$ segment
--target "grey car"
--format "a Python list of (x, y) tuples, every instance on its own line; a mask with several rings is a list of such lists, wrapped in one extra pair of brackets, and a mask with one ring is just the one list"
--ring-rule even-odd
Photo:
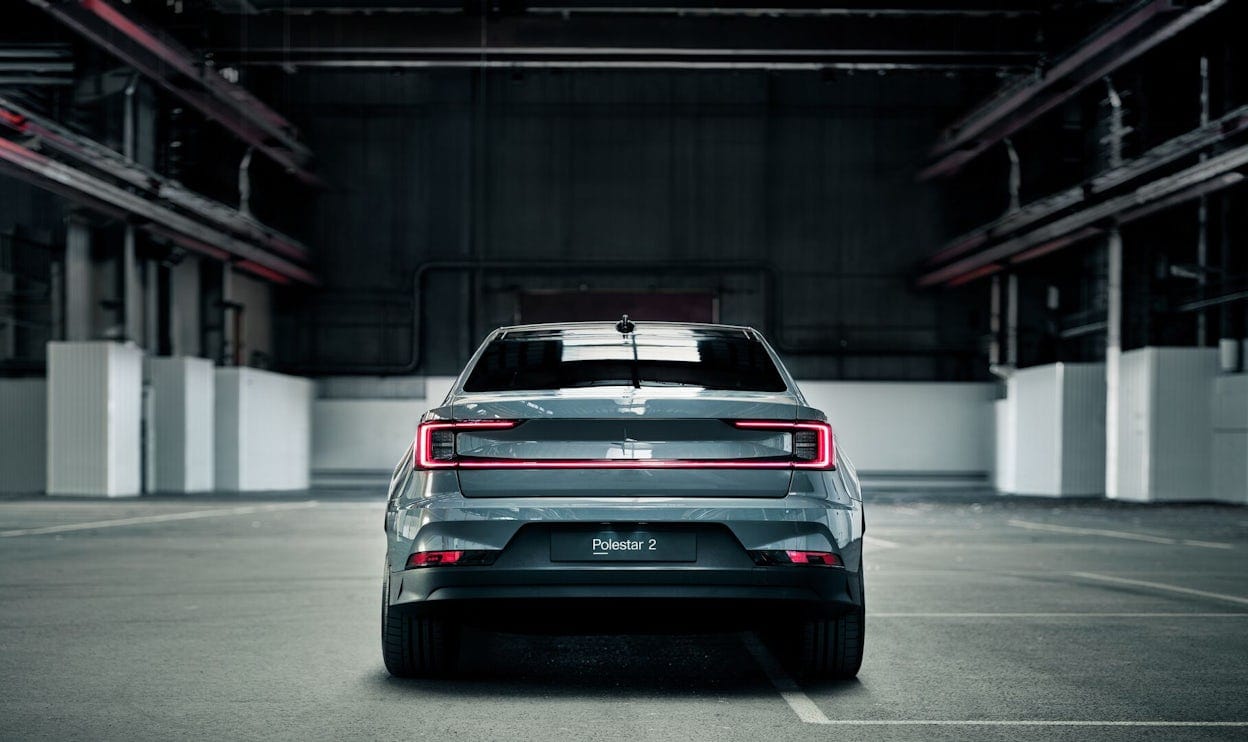
[(745, 621), (771, 639), (802, 677), (850, 678), (860, 670), (864, 642), (863, 508), (859, 481), (822, 410), (811, 408), (767, 341), (751, 327), (622, 321), (511, 326), (492, 332), (471, 359), (440, 406), (427, 412), (392, 476), (385, 519), (388, 548), (383, 582), (382, 643), (384, 663), (393, 676), (437, 676), (455, 667), (462, 625), (483, 622), (550, 627), (582, 612), (594, 617), (660, 617), (659, 625), (698, 615)]

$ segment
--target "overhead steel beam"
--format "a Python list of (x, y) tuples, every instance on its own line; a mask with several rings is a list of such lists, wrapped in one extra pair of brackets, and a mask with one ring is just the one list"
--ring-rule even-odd
[(52, 150), (71, 159), (76, 163), (108, 175), (147, 194), (151, 198), (169, 203), (197, 218), (270, 250), (300, 261), (307, 261), (308, 249), (295, 239), (226, 204), (204, 197), (96, 142), (73, 132), (60, 125), (25, 108), (0, 93), (0, 124), (28, 136), (37, 138), (39, 148)]
[(853, 6), (849, 5), (833, 6), (813, 5), (801, 8), (799, 3), (788, 2), (786, 7), (770, 7), (757, 3), (740, 3), (715, 2), (704, 5), (646, 5), (626, 6), (605, 4), (591, 5), (549, 3), (525, 7), (526, 12), (537, 14), (561, 15), (580, 14), (613, 15), (634, 14), (644, 15), (723, 16), (777, 17), (784, 16), (812, 17), (923, 18), (938, 18), (953, 17), (964, 19), (1009, 18), (1034, 18), (1040, 14), (1036, 8), (1004, 8), (987, 5), (976, 7), (944, 7), (922, 6), (902, 7), (903, 3), (894, 3), (892, 7)]
[(1244, 182), (1247, 177), (1238, 170), (1248, 167), (1248, 145), (1242, 145), (1170, 175), (1145, 184), (1126, 194), (1111, 198), (1028, 231), (1006, 239), (978, 252), (922, 274), (917, 283), (923, 287), (945, 284), (955, 285), (966, 282), (967, 276), (978, 277), (990, 274), (1008, 264), (1017, 264), (1055, 251), (1100, 232), (1102, 224), (1129, 222), (1168, 207)]
[(292, 281), (313, 285), (318, 283), (316, 277), (307, 269), (212, 227), (203, 224), (166, 206), (36, 152), (13, 140), (0, 138), (0, 170), (105, 213), (137, 221), (137, 226), (155, 234), (166, 236), (184, 247), (236, 265), (241, 268), (273, 280)]
[[(674, 16), (659, 18), (630, 14), (618, 16), (575, 14), (565, 17), (529, 13), (475, 17), (462, 14), (370, 14), (262, 15), (248, 17), (245, 41), (238, 37), (237, 23), (224, 18), (211, 28), (212, 56), (219, 64), (327, 67), (463, 67), (780, 68), (806, 69), (811, 68), (912, 69), (916, 68), (1018, 70), (1031, 68), (1039, 53), (1034, 34), (1025, 22), (1005, 21), (967, 24), (963, 19), (939, 17), (927, 19), (758, 16)], [(232, 47), (218, 40), (237, 39)]]
[(1026, 204), (1017, 211), (1008, 212), (996, 220), (958, 237), (925, 261), (927, 266), (938, 266), (975, 249), (1050, 218), (1075, 206), (1092, 201), (1097, 196), (1106, 194), (1123, 185), (1157, 171), (1186, 157), (1192, 156), (1248, 130), (1248, 104), (1233, 110), (1216, 120), (1162, 143), (1130, 161), (1094, 177), (1087, 182)]
[(129, 65), (231, 132), (306, 183), (319, 184), (320, 180), (311, 170), (312, 153), (299, 141), (292, 124), (245, 89), (228, 81), (210, 67), (200, 64), (189, 50), (157, 29), (149, 28), (106, 0), (28, 0), (33, 4), (46, 10), (55, 18)]
[(1144, 0), (1117, 16), (1051, 67), (1014, 83), (946, 129), (929, 154), (929, 164), (920, 171), (919, 178), (926, 179), (953, 174), (990, 147), (1019, 130), (1097, 81), (1152, 49), (1227, 4), (1227, 0), (1205, 0), (1201, 2), (1184, 2), (1180, 0)]
[[(883, 6), (876, 0), (862, 0), (830, 4), (813, 0), (793, 0), (771, 5), (751, 0), (688, 0), (677, 4), (613, 3), (600, 0), (576, 1), (543, 0), (539, 3), (522, 8), (524, 12), (560, 14), (611, 14), (740, 15), (771, 16), (791, 14), (814, 14), (848, 16), (955, 16), (967, 18), (1037, 16), (1040, 11), (1040, 0), (1010, 3), (1011, 7), (1003, 8), (1001, 3), (988, 0), (968, 0), (940, 5), (924, 0), (892, 0)], [(258, 13), (293, 15), (320, 13), (409, 13), (416, 14), (461, 13), (477, 4), (458, 0), (332, 0), (290, 2), (290, 0), (208, 0), (216, 7), (228, 12), (236, 12), (230, 6), (249, 5)]]

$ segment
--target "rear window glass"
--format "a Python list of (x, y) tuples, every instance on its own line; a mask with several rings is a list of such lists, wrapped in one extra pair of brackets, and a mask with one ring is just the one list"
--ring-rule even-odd
[(621, 385), (642, 387), (688, 386), (712, 389), (779, 392), (787, 389), (782, 376), (762, 343), (742, 331), (682, 330), (674, 329), (651, 332), (639, 331), (634, 334), (543, 331), (511, 332), (488, 344), (463, 386), (466, 392), (553, 389)]

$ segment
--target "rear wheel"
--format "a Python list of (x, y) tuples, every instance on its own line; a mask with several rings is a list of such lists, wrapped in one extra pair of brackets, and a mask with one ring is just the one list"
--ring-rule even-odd
[(803, 680), (845, 680), (855, 678), (862, 664), (865, 634), (865, 599), (861, 569), (858, 574), (857, 585), (859, 606), (839, 616), (812, 618), (799, 622), (792, 634), (788, 637), (788, 653), (795, 673)]
[(862, 664), (864, 643), (864, 616), (862, 610), (857, 610), (834, 618), (814, 619), (803, 622), (799, 629), (796, 661), (798, 674), (805, 680), (851, 679), (856, 676)]
[(453, 670), (459, 647), (459, 632), (454, 624), (444, 619), (392, 607), (389, 600), (389, 577), (383, 581), (381, 630), (383, 661), (390, 674), (397, 677), (435, 677), (447, 675)]

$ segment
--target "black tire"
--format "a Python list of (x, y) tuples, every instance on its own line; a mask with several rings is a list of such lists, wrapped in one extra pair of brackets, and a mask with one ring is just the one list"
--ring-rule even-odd
[(833, 618), (814, 619), (803, 622), (799, 628), (797, 655), (797, 673), (803, 680), (847, 680), (856, 677), (861, 666), (863, 658), (865, 620), (862, 610), (855, 611)]
[(814, 618), (800, 622), (797, 628), (792, 657), (795, 673), (803, 680), (810, 681), (831, 680), (849, 680), (857, 676), (863, 660), (865, 633), (865, 596), (861, 570), (857, 582), (859, 606), (852, 611), (833, 617)]
[(381, 628), (382, 653), (385, 666), (392, 676), (404, 678), (446, 676), (453, 671), (459, 648), (459, 633), (457, 627), (443, 618), (433, 617), (391, 607), (389, 601), (389, 578), (383, 579)]

